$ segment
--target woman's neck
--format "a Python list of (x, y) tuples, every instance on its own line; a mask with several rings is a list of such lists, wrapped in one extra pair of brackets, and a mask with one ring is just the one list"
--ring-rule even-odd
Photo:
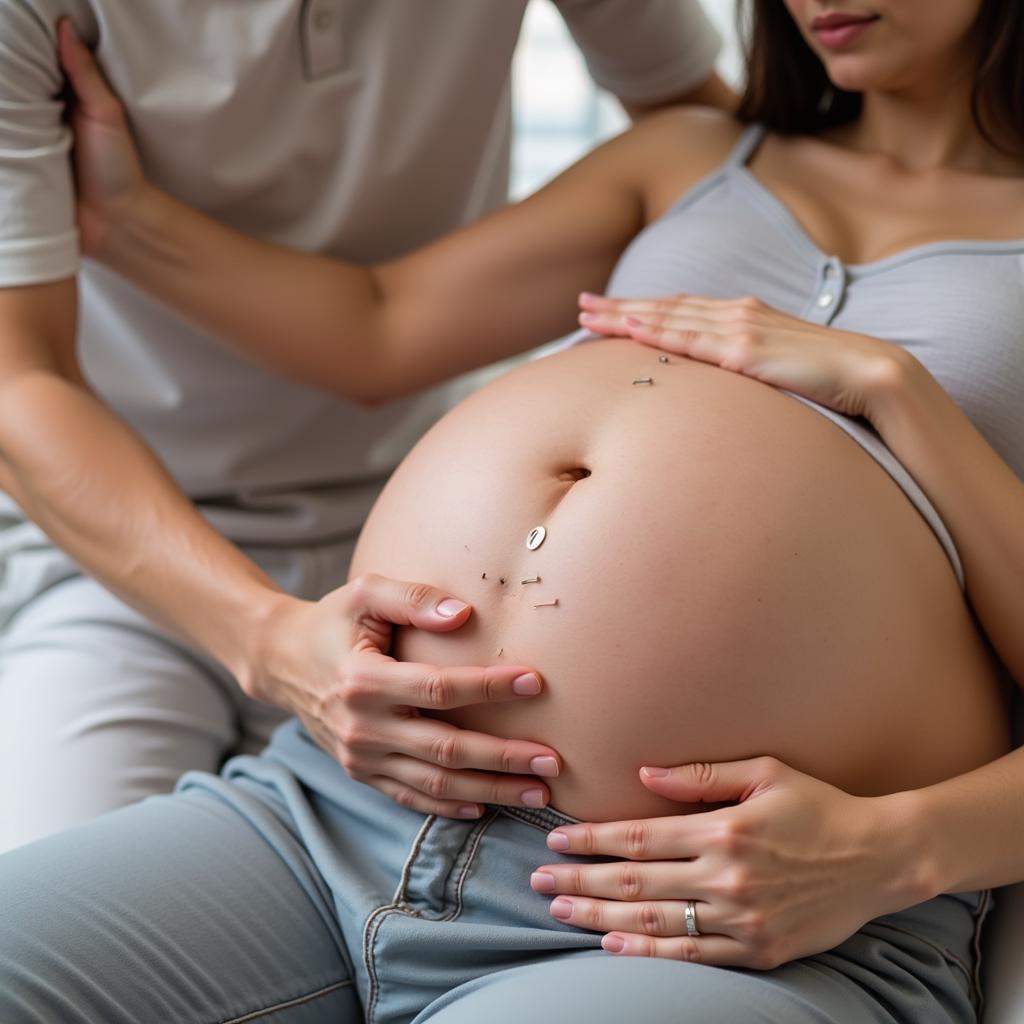
[(990, 175), (1019, 176), (1024, 170), (1023, 160), (1001, 152), (984, 137), (972, 114), (970, 98), (973, 64), (958, 74), (935, 74), (927, 84), (883, 91), (864, 92), (862, 112), (858, 120), (833, 132), (835, 139), (855, 149), (885, 156), (902, 169), (913, 172), (944, 169)]

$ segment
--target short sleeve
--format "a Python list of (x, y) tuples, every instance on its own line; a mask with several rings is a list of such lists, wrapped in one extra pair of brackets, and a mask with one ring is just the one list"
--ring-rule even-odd
[(79, 258), (70, 163), (71, 131), (63, 122), (62, 81), (56, 58), (55, 25), (48, 24), (30, 0), (0, 0), (0, 287), (45, 283), (73, 276), (78, 270)]
[(642, 105), (658, 103), (697, 86), (710, 76), (721, 44), (718, 34), (697, 0), (554, 0), (581, 50), (594, 80), (624, 102)]

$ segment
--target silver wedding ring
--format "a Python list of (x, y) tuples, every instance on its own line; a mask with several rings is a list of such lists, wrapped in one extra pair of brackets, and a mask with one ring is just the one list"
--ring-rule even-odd
[(695, 937), (700, 935), (697, 925), (695, 901), (686, 901), (684, 915), (686, 930), (688, 936)]

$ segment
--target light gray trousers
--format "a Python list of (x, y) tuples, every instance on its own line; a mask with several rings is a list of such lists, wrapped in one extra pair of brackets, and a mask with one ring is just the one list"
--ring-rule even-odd
[[(227, 673), (208, 658), (184, 646), (87, 577), (31, 523), (0, 524), (0, 853), (154, 794), (170, 792), (181, 775), (190, 768), (217, 771), (229, 755), (261, 750), (284, 715), (279, 709), (247, 699)], [(253, 548), (245, 550), (284, 590), (314, 599), (345, 582), (352, 541), (301, 549)]]
[(976, 934), (989, 902), (987, 892), (942, 897), (872, 922), (833, 950), (764, 973), (609, 954), (599, 948), (600, 935), (566, 926), (549, 915), (550, 898), (530, 890), (529, 874), (558, 856), (545, 848), (546, 831), (570, 820), (556, 811), (490, 807), (479, 821), (442, 820), (404, 809), (369, 786), (354, 782), (292, 720), (278, 729), (264, 754), (231, 759), (220, 776), (190, 772), (175, 795), (156, 797), (0, 857), (0, 1020), (7, 1024), (364, 1024), (909, 1024), (974, 1024)]

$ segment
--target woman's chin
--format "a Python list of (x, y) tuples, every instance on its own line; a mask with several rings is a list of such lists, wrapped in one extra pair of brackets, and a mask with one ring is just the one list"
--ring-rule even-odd
[(877, 56), (853, 53), (833, 55), (824, 60), (826, 72), (830, 82), (834, 88), (853, 93), (880, 92), (895, 90), (903, 85), (889, 68), (883, 66)]

